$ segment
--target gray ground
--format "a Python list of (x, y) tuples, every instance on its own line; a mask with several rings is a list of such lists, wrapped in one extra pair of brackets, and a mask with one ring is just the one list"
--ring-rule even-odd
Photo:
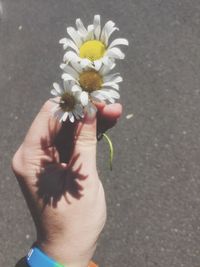
[[(94, 14), (101, 13), (104, 22), (112, 18), (120, 28), (120, 35), (129, 39), (130, 43), (125, 61), (119, 63), (118, 68), (125, 79), (121, 89), (121, 101), (124, 106), (123, 117), (111, 134), (115, 147), (114, 171), (110, 172), (106, 161), (108, 156), (107, 145), (102, 142), (98, 152), (98, 162), (107, 197), (108, 209), (108, 220), (95, 256), (96, 261), (103, 267), (155, 267), (200, 267), (200, 224), (199, 220), (200, 208), (200, 151), (199, 147), (200, 139), (200, 14), (200, 2), (196, 0), (113, 0), (109, 1), (83, 0), (6, 0), (0, 2), (0, 86), (1, 90), (0, 105), (1, 140), (0, 145), (0, 168), (1, 172), (0, 189), (0, 266), (13, 266), (18, 259), (25, 254), (35, 238), (35, 230), (18, 186), (10, 169), (10, 161), (13, 153), (21, 141), (32, 120), (42, 104), (48, 97), (52, 82), (57, 81), (60, 74), (59, 66), (63, 52), (57, 41), (65, 35), (66, 25), (73, 25), (75, 18), (81, 17), (87, 25), (91, 22)], [(134, 114), (130, 120), (125, 117), (129, 114)]]

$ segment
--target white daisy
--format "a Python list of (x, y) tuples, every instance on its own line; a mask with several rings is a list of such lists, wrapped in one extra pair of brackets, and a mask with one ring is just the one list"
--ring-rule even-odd
[(67, 32), (72, 39), (64, 38), (59, 41), (63, 46), (64, 49), (71, 49), (65, 53), (64, 58), (64, 62), (69, 63), (73, 60), (80, 62), (82, 66), (91, 66), (92, 63), (99, 64), (102, 62), (106, 65), (112, 64), (115, 59), (124, 59), (125, 56), (118, 46), (121, 45), (128, 45), (128, 40), (123, 38), (118, 38), (114, 40), (110, 43), (109, 39), (113, 32), (119, 30), (111, 20), (107, 21), (103, 28), (101, 26), (100, 19), (100, 15), (95, 15), (93, 24), (88, 26), (87, 30), (79, 17), (76, 21), (77, 30), (73, 27), (68, 27)]
[(110, 71), (115, 67), (115, 63), (111, 66), (107, 66), (103, 64), (98, 64), (91, 67), (83, 67), (76, 62), (71, 62), (71, 65), (65, 64), (64, 63), (59, 66), (63, 69), (64, 73), (63, 72), (62, 78), (65, 82), (70, 81), (74, 82), (75, 84), (73, 88), (76, 88), (77, 90), (87, 94), (87, 98), (90, 100), (87, 105), (87, 109), (90, 113), (96, 109), (93, 103), (94, 101), (101, 102), (103, 101), (113, 103), (120, 98), (119, 89), (119, 83), (123, 80), (121, 76), (117, 73), (111, 74)]
[(79, 119), (84, 117), (83, 107), (87, 105), (88, 103), (88, 95), (71, 82), (69, 81), (63, 81), (63, 89), (59, 84), (55, 83), (53, 85), (54, 88), (51, 90), (51, 94), (56, 97), (60, 98), (51, 100), (56, 103), (56, 105), (53, 109), (52, 111), (55, 117), (59, 119), (60, 122), (65, 121), (69, 118), (69, 121), (73, 123), (75, 119), (79, 120)]

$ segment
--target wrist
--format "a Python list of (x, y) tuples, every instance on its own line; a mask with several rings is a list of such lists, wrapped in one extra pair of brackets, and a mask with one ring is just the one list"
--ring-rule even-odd
[[(54, 258), (50, 257), (43, 251), (37, 246), (33, 246), (29, 251), (25, 258), (24, 257), (25, 261), (23, 266), (36, 267), (40, 266), (51, 267), (69, 267), (68, 263), (67, 265), (65, 265), (61, 264), (53, 259)], [(86, 266), (84, 263), (78, 264), (70, 264), (70, 267), (79, 267), (83, 266), (88, 267), (98, 267), (94, 262), (90, 261)]]
[(37, 247), (44, 253), (49, 257), (53, 259), (60, 264), (65, 267), (88, 267), (91, 259), (94, 253), (95, 249), (91, 250), (86, 253), (84, 253), (78, 248), (72, 248), (67, 246), (63, 246), (63, 244), (53, 244), (40, 242), (38, 243), (37, 241)]

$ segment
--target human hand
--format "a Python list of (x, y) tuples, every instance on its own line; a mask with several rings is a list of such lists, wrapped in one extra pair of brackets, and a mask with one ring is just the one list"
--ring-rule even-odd
[(98, 237), (104, 225), (106, 218), (106, 208), (104, 192), (102, 184), (99, 179), (96, 167), (96, 142), (97, 123), (99, 131), (105, 130), (114, 125), (121, 114), (122, 109), (120, 104), (104, 105), (105, 104), (98, 105), (98, 125), (96, 117), (92, 118), (87, 118), (83, 121), (76, 124), (66, 123), (62, 125), (51, 115), (51, 109), (54, 104), (48, 100), (36, 117), (29, 130), (23, 142), (15, 154), (13, 158), (12, 166), (28, 205), (35, 223), (37, 232), (37, 245), (48, 255), (64, 265), (72, 267), (86, 267), (93, 255)]

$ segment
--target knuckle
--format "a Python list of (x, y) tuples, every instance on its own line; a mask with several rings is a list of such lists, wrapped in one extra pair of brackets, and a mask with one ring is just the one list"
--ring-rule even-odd
[(42, 111), (47, 112), (48, 112), (52, 109), (53, 103), (50, 99), (48, 100), (44, 103), (42, 107)]
[(19, 175), (20, 173), (22, 162), (22, 157), (21, 148), (19, 148), (15, 153), (13, 157), (12, 156), (11, 167), (15, 175)]

